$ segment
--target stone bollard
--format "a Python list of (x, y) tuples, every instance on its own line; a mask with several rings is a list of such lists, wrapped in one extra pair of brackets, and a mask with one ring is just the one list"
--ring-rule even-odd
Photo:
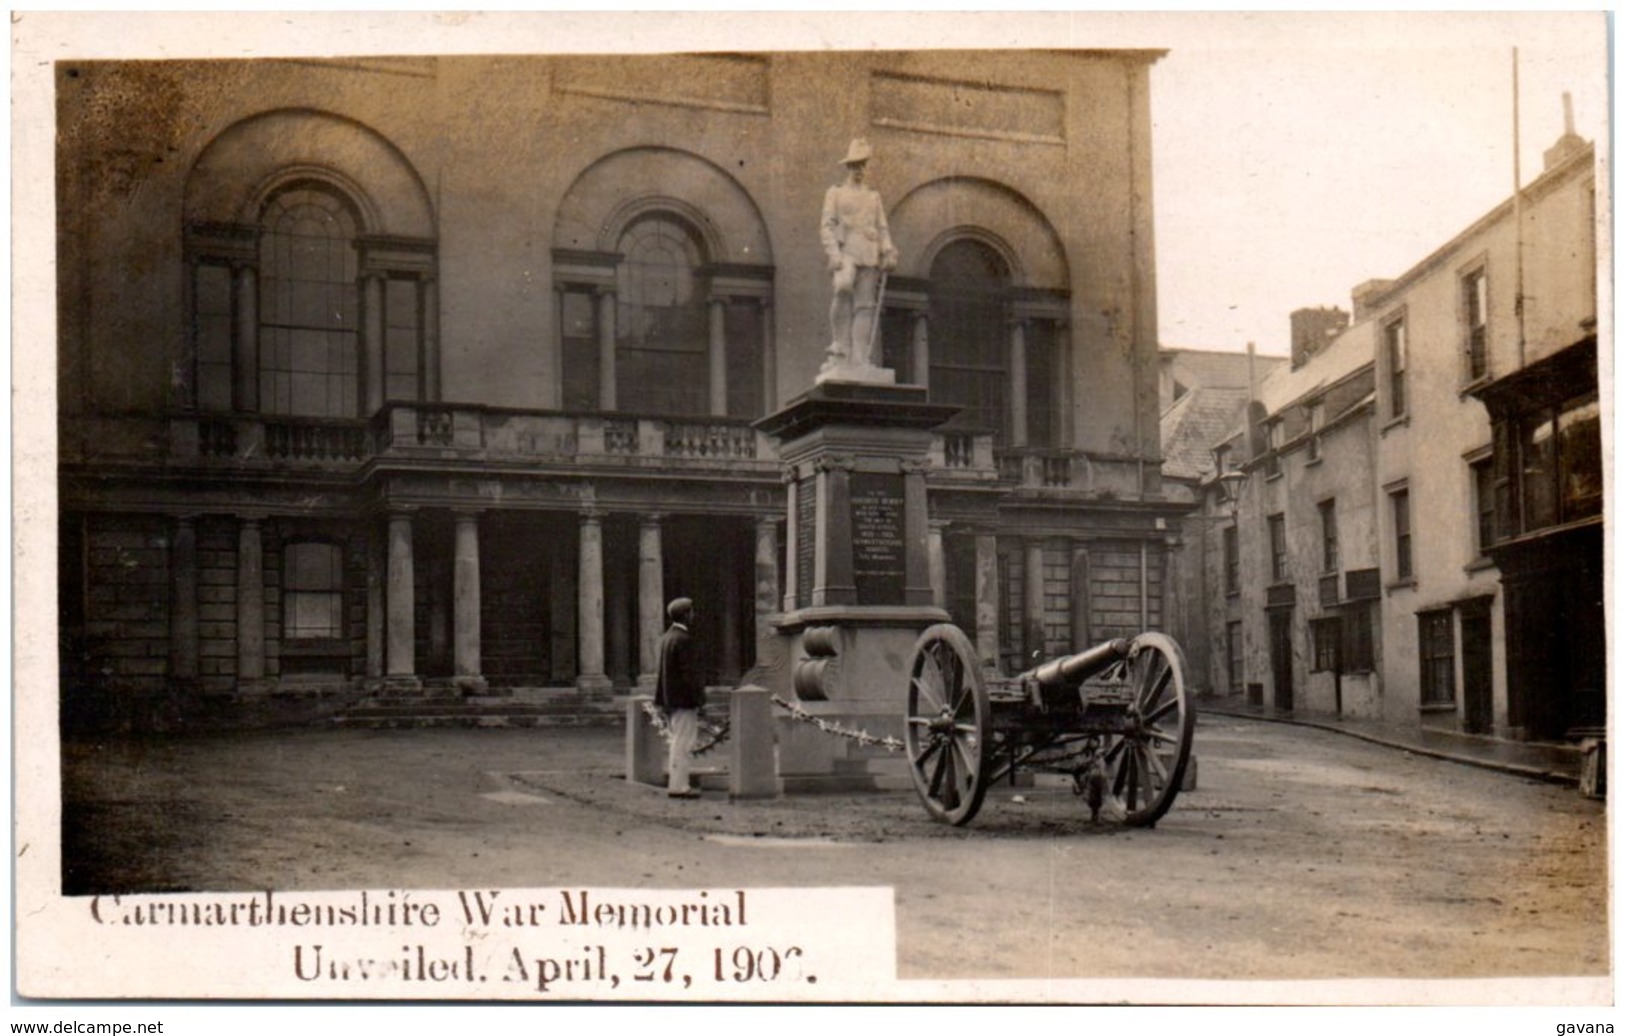
[(773, 709), (770, 692), (760, 687), (748, 685), (735, 689), (730, 696), (730, 750), (729, 787), (730, 799), (776, 798), (782, 791), (778, 772)]
[(627, 703), (625, 744), (626, 748), (626, 778), (629, 782), (658, 785), (664, 784), (668, 750), (666, 744), (643, 707), (654, 700), (650, 695), (632, 696)]

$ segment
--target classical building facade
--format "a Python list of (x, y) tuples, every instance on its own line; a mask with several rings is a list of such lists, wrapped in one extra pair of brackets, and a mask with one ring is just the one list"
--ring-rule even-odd
[(927, 478), (933, 593), (996, 665), (1163, 623), (1172, 585), (1169, 522), (1181, 511), (1161, 491), (1150, 159), (1150, 51), (1052, 51), (63, 64), (58, 70), (60, 590), (63, 716), (70, 722), (185, 722), (313, 696), (337, 702), (374, 690), (560, 688), (601, 698), (650, 682), (666, 598), (695, 597), (708, 679), (729, 685), (756, 664), (758, 637), (784, 602), (786, 490), (777, 456), (755, 423), (810, 389), (828, 338), (829, 281), (817, 235), (820, 201), (852, 136), (866, 136), (900, 261), (886, 286), (879, 344), (899, 379), (960, 410), (935, 436)]
[(1397, 279), (1366, 282), (1354, 290), (1352, 323), (1335, 309), (1293, 313), (1293, 363), (1262, 380), (1244, 427), (1218, 446), (1215, 469), (1197, 482), (1202, 520), (1187, 526), (1187, 539), (1201, 537), (1213, 586), (1204, 609), (1209, 687), (1281, 710), (1350, 714), (1465, 733), (1554, 740), (1603, 725), (1606, 650), (1602, 571), (1603, 498), (1597, 339), (1595, 155), (1590, 145), (1569, 132), (1548, 152), (1543, 174)]

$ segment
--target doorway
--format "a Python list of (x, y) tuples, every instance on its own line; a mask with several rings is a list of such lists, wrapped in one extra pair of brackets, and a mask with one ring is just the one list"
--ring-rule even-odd
[(1294, 709), (1292, 623), (1292, 611), (1288, 609), (1277, 609), (1268, 611), (1270, 655), (1274, 692), (1274, 707), (1276, 711), (1289, 712)]

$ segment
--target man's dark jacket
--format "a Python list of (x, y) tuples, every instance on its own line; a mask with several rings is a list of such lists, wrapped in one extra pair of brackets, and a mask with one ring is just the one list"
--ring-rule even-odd
[(664, 710), (699, 709), (705, 702), (704, 684), (699, 671), (691, 636), (687, 628), (674, 622), (663, 634), (660, 644), (660, 662), (655, 695), (655, 704)]

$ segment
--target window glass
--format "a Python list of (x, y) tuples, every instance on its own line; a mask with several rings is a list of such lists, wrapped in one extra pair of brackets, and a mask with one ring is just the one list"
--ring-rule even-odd
[(1002, 445), (1008, 438), (1008, 272), (1001, 257), (990, 247), (972, 240), (960, 240), (947, 245), (934, 260), (930, 273), (929, 395), (932, 402), (961, 406), (956, 425), (991, 431)]
[(260, 406), (265, 412), (320, 417), (354, 417), (358, 411), (357, 303), (355, 238), (358, 225), (345, 202), (325, 188), (309, 186), (284, 190), (265, 206), (260, 252)]
[(1284, 514), (1269, 516), (1268, 529), (1271, 552), (1271, 577), (1276, 582), (1283, 582), (1287, 577), (1287, 549)]
[(1393, 518), (1396, 567), (1396, 578), (1403, 580), (1412, 577), (1412, 540), (1408, 490), (1399, 490), (1390, 494)]
[(563, 386), (563, 407), (569, 411), (590, 411), (600, 409), (599, 389), (600, 367), (596, 299), (590, 289), (568, 289), (561, 293), (561, 321), (564, 381)]
[(390, 278), (385, 281), (385, 400), (417, 401), (421, 399), (421, 367), (420, 298), (419, 283), (416, 279)]
[(1452, 612), (1448, 609), (1418, 614), (1419, 632), (1419, 651), (1421, 686), (1421, 700), (1423, 704), (1446, 704), (1454, 701), (1454, 642)]
[(1601, 514), (1603, 486), (1599, 402), (1595, 397), (1572, 400), (1565, 404), (1559, 413), (1557, 422), (1560, 504), (1563, 521), (1572, 521)]
[(283, 555), (284, 636), (290, 639), (330, 639), (343, 636), (343, 598), (344, 570), (342, 549), (336, 545), (317, 542), (289, 543)]
[(1520, 422), (1519, 435), (1521, 467), (1520, 477), (1523, 529), (1529, 531), (1558, 523), (1557, 478), (1557, 440), (1555, 424), (1549, 411), (1543, 411), (1526, 417)]
[(1468, 375), (1471, 380), (1481, 377), (1487, 372), (1487, 280), (1483, 271), (1479, 270), (1468, 275), (1463, 282), (1464, 321), (1466, 326), (1466, 353)]
[(1388, 324), (1384, 331), (1384, 337), (1389, 389), (1390, 415), (1396, 417), (1403, 415), (1406, 411), (1406, 388), (1405, 379), (1407, 363), (1407, 337), (1405, 322), (1401, 320)]
[(654, 414), (703, 415), (709, 411), (709, 314), (697, 271), (704, 261), (698, 241), (686, 225), (674, 217), (659, 214), (634, 223), (623, 236), (619, 246), (624, 259), (618, 270), (618, 291), (616, 388), (618, 409)]
[(194, 341), (196, 353), (197, 405), (201, 411), (228, 411), (232, 409), (232, 275), (229, 267), (215, 263), (200, 263), (194, 269)]

